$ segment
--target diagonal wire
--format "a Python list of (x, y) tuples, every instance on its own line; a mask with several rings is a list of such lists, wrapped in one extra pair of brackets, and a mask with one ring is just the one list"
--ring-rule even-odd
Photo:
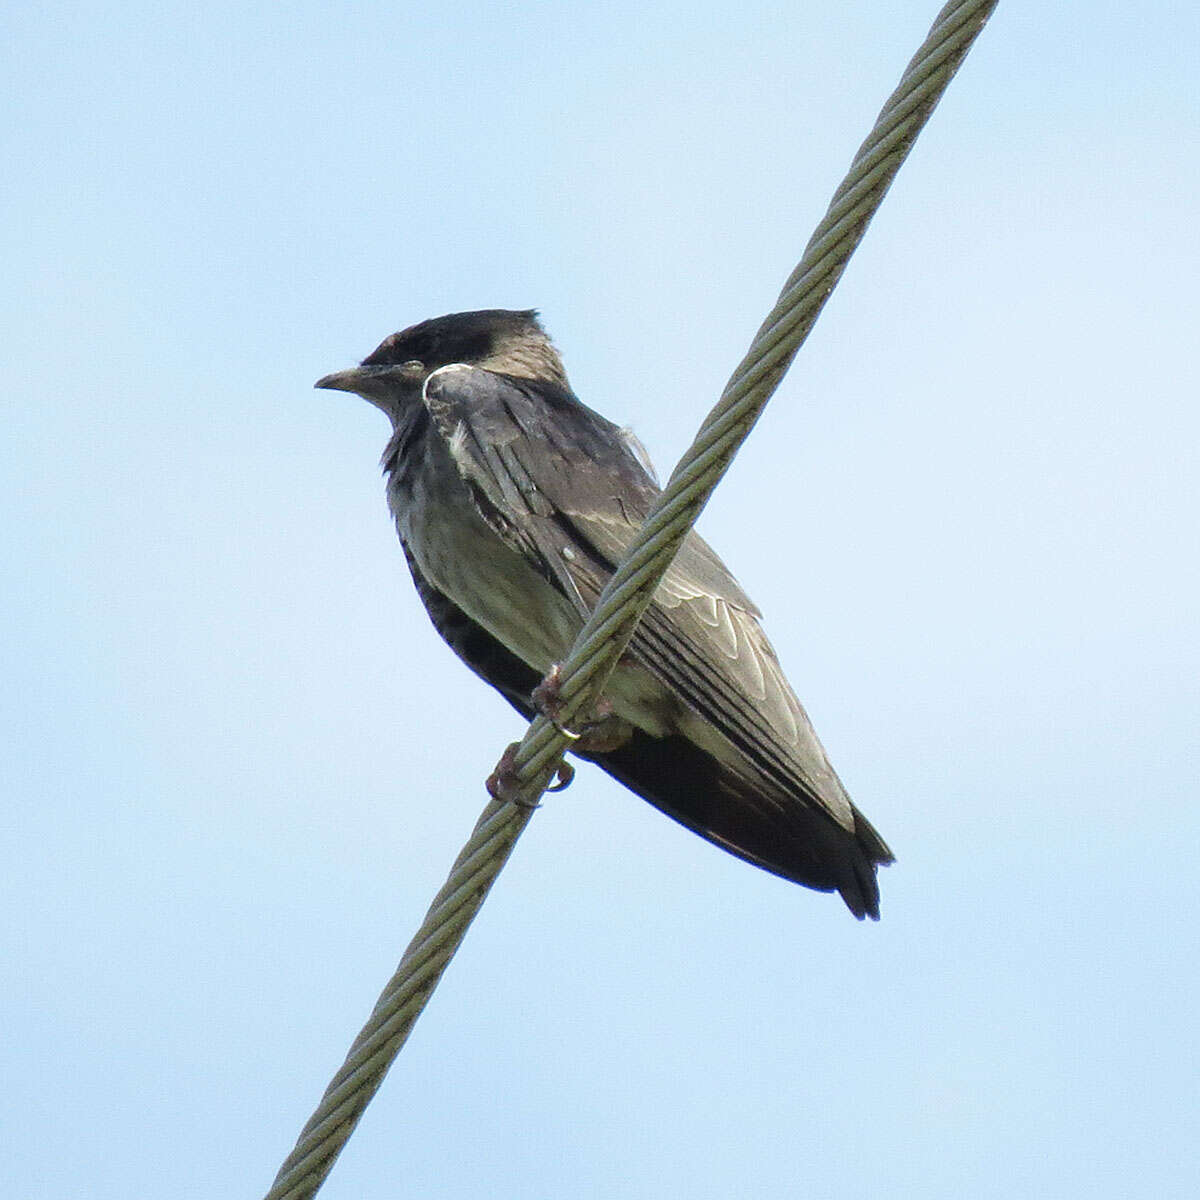
[[(681, 544), (812, 327), (912, 145), (998, 1), (954, 0), (944, 7), (858, 153), (776, 303), (656, 503), (560, 668), (561, 726), (566, 727), (597, 697)], [(519, 785), (516, 803), (493, 800), (485, 810), (359, 1036), (274, 1181), (265, 1200), (299, 1200), (315, 1195), (380, 1084), (511, 852), (571, 742), (541, 714), (532, 721), (512, 760)]]

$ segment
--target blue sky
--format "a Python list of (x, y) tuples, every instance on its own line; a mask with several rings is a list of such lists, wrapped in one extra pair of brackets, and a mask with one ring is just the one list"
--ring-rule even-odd
[[(24, 1197), (253, 1196), (265, 1190), (483, 806), (482, 780), (520, 723), (437, 642), (408, 584), (376, 469), (387, 427), (370, 406), (310, 386), (412, 320), (475, 306), (539, 307), (584, 401), (636, 429), (665, 474), (720, 391), (935, 12), (909, 4), (686, 6), (234, 6), (31, 6), (5, 17), (2, 345), (9, 399), (0, 449), (4, 720), (0, 1129), (10, 1193)], [(794, 368), (700, 524), (765, 612), (766, 627), (850, 791), (895, 848), (878, 927), (713, 850), (589, 768), (540, 812), (322, 1195), (446, 1196), (1193, 1197), (1200, 1186), (1196, 1023), (1198, 565), (1197, 160), (1200, 17), (1175, 5), (1092, 6), (1084, 23), (1039, 5), (1004, 3), (951, 88)]]

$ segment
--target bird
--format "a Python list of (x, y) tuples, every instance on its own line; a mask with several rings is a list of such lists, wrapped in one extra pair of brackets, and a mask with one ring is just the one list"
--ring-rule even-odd
[[(527, 720), (544, 708), (547, 686), (660, 491), (638, 439), (579, 401), (536, 310), (490, 309), (436, 316), (389, 335), (360, 365), (322, 377), (314, 386), (357, 394), (387, 414), (393, 429), (382, 458), (388, 503), (418, 595), (439, 635), (468, 667), (500, 693)], [(854, 917), (879, 919), (878, 867), (893, 862), (893, 853), (847, 795), (760, 624), (761, 613), (713, 550), (694, 531), (688, 535), (606, 685), (593, 737), (580, 737), (571, 748), (667, 815), (726, 851), (787, 880), (821, 891), (838, 892)]]

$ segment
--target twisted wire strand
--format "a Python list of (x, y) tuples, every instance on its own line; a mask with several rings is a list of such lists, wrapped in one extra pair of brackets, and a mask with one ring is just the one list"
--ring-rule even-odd
[(571, 741), (563, 732), (599, 694), (678, 549), (807, 336), (918, 135), (998, 1), (954, 0), (943, 8), (857, 154), (781, 294), (601, 596), (560, 669), (561, 709), (557, 725), (538, 714), (515, 751), (516, 800), (489, 803), (369, 1018), (270, 1188), (265, 1200), (300, 1200), (315, 1195), (398, 1053), (524, 829)]

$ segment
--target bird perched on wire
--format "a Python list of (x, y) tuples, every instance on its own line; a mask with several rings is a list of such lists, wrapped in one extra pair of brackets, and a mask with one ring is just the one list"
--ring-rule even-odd
[[(394, 430), (383, 456), (388, 502), (419, 595), (440, 635), (463, 661), (529, 720), (548, 694), (546, 687), (659, 492), (637, 440), (580, 402), (571, 389), (560, 357), (533, 311), (484, 310), (432, 318), (388, 337), (357, 367), (325, 376), (315, 386), (357, 393), (387, 414)], [(876, 866), (892, 862), (890, 849), (851, 803), (758, 622), (759, 611), (710, 547), (693, 532), (684, 543), (605, 687), (602, 719), (572, 748), (668, 815), (713, 843), (779, 876), (819, 890), (838, 890), (855, 917), (879, 917)]]

